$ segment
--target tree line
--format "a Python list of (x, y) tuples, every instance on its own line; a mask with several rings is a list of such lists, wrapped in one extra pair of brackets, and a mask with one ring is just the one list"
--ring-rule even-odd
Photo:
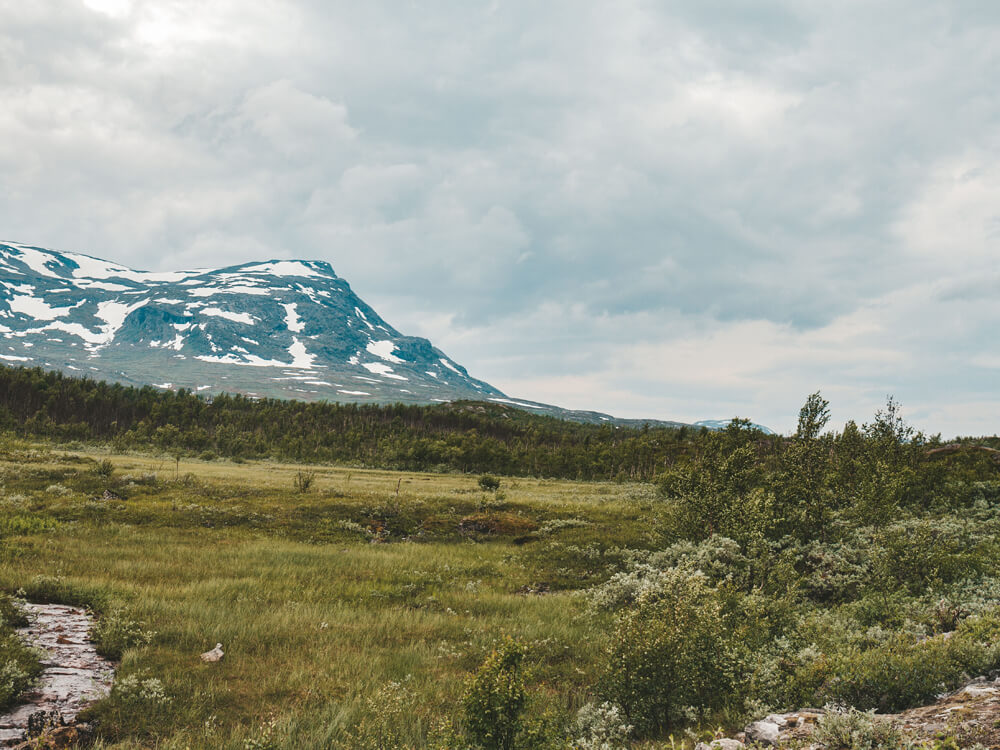
[(233, 393), (204, 397), (184, 389), (170, 391), (76, 378), (38, 368), (0, 367), (0, 430), (24, 437), (40, 437), (54, 440), (109, 443), (121, 450), (150, 447), (169, 452), (243, 459), (270, 458), (300, 462), (336, 462), (391, 469), (453, 471), (561, 478), (651, 480), (691, 449), (708, 430), (651, 426), (636, 428), (576, 423), (524, 412), (502, 404), (466, 402), (433, 405), (316, 403), (274, 399), (254, 399)]

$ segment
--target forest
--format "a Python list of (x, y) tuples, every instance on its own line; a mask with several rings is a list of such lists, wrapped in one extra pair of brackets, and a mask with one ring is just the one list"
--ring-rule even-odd
[(134, 388), (36, 369), (0, 367), (0, 429), (19, 435), (85, 443), (104, 442), (119, 448), (149, 446), (168, 452), (242, 459), (267, 457), (300, 462), (349, 462), (357, 465), (408, 470), (477, 472), (587, 479), (649, 479), (678, 458), (701, 429), (652, 427), (635, 429), (577, 423), (531, 414), (499, 403), (459, 402), (432, 406), (318, 403), (268, 399), (257, 400), (239, 395), (220, 394), (209, 399), (184, 390), (165, 391), (150, 387)]

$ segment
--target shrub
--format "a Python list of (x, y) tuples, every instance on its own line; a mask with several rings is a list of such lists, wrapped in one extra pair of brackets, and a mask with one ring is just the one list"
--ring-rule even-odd
[(364, 715), (356, 727), (349, 732), (349, 741), (346, 746), (354, 750), (382, 750), (382, 748), (413, 747), (414, 734), (419, 734), (420, 725), (415, 716), (417, 705), (417, 695), (408, 687), (409, 675), (403, 681), (390, 681), (364, 699)]
[(905, 634), (895, 634), (885, 644), (862, 651), (852, 647), (828, 661), (828, 677), (818, 697), (862, 709), (876, 709), (882, 712), (893, 712), (932, 702), (938, 694), (957, 687), (968, 675), (982, 673), (996, 664), (996, 650), (965, 635), (939, 636), (919, 641)]
[(0, 537), (15, 535), (24, 535), (48, 532), (59, 527), (59, 523), (55, 520), (39, 516), (22, 514), (17, 514), (0, 518)]
[(621, 706), (638, 732), (646, 735), (685, 723), (693, 718), (692, 713), (701, 714), (723, 707), (728, 699), (736, 699), (734, 679), (737, 659), (729, 630), (724, 621), (722, 599), (717, 590), (709, 586), (704, 575), (675, 569), (661, 572), (657, 587), (641, 593), (635, 606), (620, 616), (611, 638), (605, 684), (606, 693)]
[(108, 459), (103, 459), (103, 460), (96, 462), (93, 468), (93, 472), (98, 476), (104, 479), (108, 479), (113, 475), (115, 468), (113, 463)]
[(508, 637), (491, 653), (468, 683), (462, 700), (466, 726), (473, 740), (486, 750), (513, 750), (517, 736), (523, 725), (522, 713), (527, 700), (524, 675), (521, 666), (527, 649), (524, 645)]
[(0, 593), (0, 629), (7, 627), (23, 627), (29, 624), (28, 618), (12, 596)]
[(294, 480), (294, 488), (300, 493), (307, 493), (315, 481), (315, 472), (311, 471), (298, 471)]
[(501, 485), (500, 479), (492, 475), (484, 474), (478, 478), (478, 485), (483, 491), (492, 492), (498, 491)]
[(126, 649), (148, 645), (155, 635), (153, 631), (144, 630), (144, 624), (129, 617), (123, 609), (115, 609), (99, 617), (91, 628), (91, 638), (96, 642), (98, 653), (108, 658), (119, 660)]
[(889, 721), (876, 719), (873, 712), (866, 712), (834, 706), (827, 706), (827, 713), (821, 716), (811, 739), (827, 748), (850, 750), (901, 750), (906, 746), (902, 734)]
[(27, 619), (23, 612), (9, 596), (0, 595), (0, 710), (10, 704), (26, 689), (30, 686), (42, 670), (38, 652), (26, 645), (12, 629), (27, 624)]
[(133, 673), (116, 681), (114, 686), (112, 695), (116, 702), (124, 707), (146, 711), (168, 705), (173, 700), (167, 693), (161, 681), (154, 677), (147, 677), (141, 673)]
[(633, 728), (627, 723), (619, 707), (611, 703), (606, 702), (599, 705), (589, 703), (580, 708), (573, 725), (571, 745), (574, 750), (623, 750), (628, 747), (628, 740)]
[(526, 534), (537, 529), (537, 524), (530, 519), (515, 514), (502, 512), (485, 512), (470, 515), (462, 518), (459, 525), (459, 530), (464, 533), (472, 533), (502, 535), (519, 535)]

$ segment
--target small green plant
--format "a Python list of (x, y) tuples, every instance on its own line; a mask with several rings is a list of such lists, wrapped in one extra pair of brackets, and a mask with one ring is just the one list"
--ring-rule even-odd
[(349, 746), (352, 750), (381, 750), (385, 748), (396, 748), (411, 747), (415, 730), (420, 730), (419, 722), (415, 715), (417, 696), (409, 687), (410, 675), (402, 680), (388, 682), (364, 700), (364, 712), (362, 720), (350, 733)]
[(110, 459), (103, 459), (96, 462), (93, 468), (93, 472), (99, 477), (106, 480), (111, 478), (116, 468)]
[(99, 617), (91, 629), (91, 636), (96, 643), (98, 653), (108, 658), (120, 659), (125, 650), (148, 645), (156, 634), (152, 631), (144, 629), (144, 624), (131, 618), (125, 610), (115, 609)]
[(612, 703), (606, 702), (599, 705), (588, 703), (579, 709), (571, 730), (573, 750), (623, 750), (628, 747), (628, 741), (633, 728), (626, 720), (620, 708)]
[(166, 707), (172, 700), (160, 679), (153, 677), (148, 677), (143, 673), (134, 673), (117, 680), (114, 686), (112, 696), (121, 706), (133, 709), (147, 710)]
[(490, 654), (467, 684), (462, 702), (466, 727), (472, 739), (485, 750), (513, 750), (518, 735), (523, 725), (522, 713), (528, 700), (522, 665), (526, 652), (526, 646), (507, 636)]
[(876, 718), (873, 711), (868, 712), (836, 706), (828, 706), (825, 714), (820, 718), (812, 739), (824, 747), (848, 750), (901, 750), (906, 747), (902, 733), (887, 720)]
[(494, 492), (498, 491), (501, 485), (501, 480), (495, 476), (487, 474), (481, 475), (478, 480), (478, 485), (483, 491), (490, 492)]
[(294, 486), (297, 492), (302, 493), (307, 493), (315, 481), (315, 472), (311, 471), (298, 471), (294, 480)]
[(38, 652), (25, 645), (12, 628), (27, 625), (27, 619), (23, 611), (12, 598), (6, 595), (0, 595), (0, 709), (10, 704), (26, 689), (30, 686), (41, 671)]

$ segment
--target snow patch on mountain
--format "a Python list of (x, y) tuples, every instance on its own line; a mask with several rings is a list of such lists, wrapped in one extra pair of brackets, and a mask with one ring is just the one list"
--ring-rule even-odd
[(257, 321), (254, 317), (248, 313), (236, 313), (220, 309), (215, 307), (205, 308), (200, 310), (200, 314), (209, 316), (225, 318), (225, 319), (248, 325), (252, 325)]
[(381, 341), (372, 341), (367, 344), (366, 349), (369, 353), (373, 354), (386, 361), (399, 364), (405, 363), (403, 360), (393, 354), (396, 350), (396, 345), (390, 340), (385, 340)]
[(285, 320), (286, 326), (290, 332), (301, 332), (304, 328), (304, 324), (299, 317), (297, 311), (297, 303), (283, 303), (282, 306), (286, 311)]
[(72, 306), (60, 308), (52, 307), (42, 300), (35, 297), (24, 295), (15, 295), (10, 298), (9, 305), (11, 312), (26, 314), (36, 320), (43, 321), (53, 320), (66, 315), (72, 310)]

